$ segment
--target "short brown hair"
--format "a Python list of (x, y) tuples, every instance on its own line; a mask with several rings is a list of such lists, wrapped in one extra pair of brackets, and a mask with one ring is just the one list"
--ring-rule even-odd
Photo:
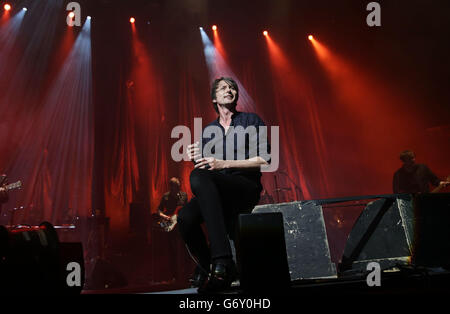
[(402, 160), (404, 162), (408, 161), (414, 158), (415, 156), (414, 152), (410, 150), (405, 150), (400, 153), (400, 160)]

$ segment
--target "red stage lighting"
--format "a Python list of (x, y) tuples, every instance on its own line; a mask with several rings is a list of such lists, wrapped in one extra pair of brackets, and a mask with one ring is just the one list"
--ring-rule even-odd
[(268, 36), (268, 31), (263, 31), (263, 35), (265, 36)]
[(311, 42), (314, 38), (312, 35), (309, 35), (308, 38)]
[(75, 13), (73, 12), (71, 12), (67, 15), (72, 19), (75, 17)]
[(133, 23), (131, 24), (135, 23), (135, 18), (133, 17), (131, 17), (129, 21), (131, 22), (129, 23)]
[(216, 31), (217, 30), (217, 26), (215, 25), (213, 25), (212, 28), (213, 31)]
[(11, 9), (11, 5), (7, 3), (5, 4), (4, 5), (4, 10), (6, 11), (10, 11)]

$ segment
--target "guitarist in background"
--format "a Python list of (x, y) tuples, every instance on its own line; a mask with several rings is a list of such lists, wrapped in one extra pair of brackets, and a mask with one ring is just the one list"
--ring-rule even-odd
[(180, 179), (173, 177), (169, 180), (169, 191), (162, 196), (158, 209), (158, 214), (161, 218), (160, 226), (163, 227), (166, 232), (161, 240), (162, 244), (166, 247), (169, 255), (169, 262), (173, 277), (173, 279), (177, 279), (179, 273), (178, 268), (180, 239), (178, 233), (171, 232), (175, 227), (177, 223), (177, 213), (180, 208), (187, 204), (188, 197), (186, 192), (181, 191)]
[(403, 162), (403, 166), (394, 173), (393, 182), (393, 191), (395, 194), (400, 193), (430, 193), (430, 184), (437, 187), (431, 193), (437, 193), (442, 189), (450, 185), (449, 179), (442, 181), (424, 164), (417, 164), (415, 161), (415, 153), (409, 150), (406, 150), (400, 153), (400, 160)]
[(181, 190), (181, 185), (179, 179), (174, 177), (169, 180), (169, 186), (170, 190), (164, 194), (162, 198), (158, 207), (158, 213), (161, 218), (168, 221), (174, 226), (176, 223), (176, 219), (177, 209), (183, 207), (187, 202), (187, 193), (182, 191)]

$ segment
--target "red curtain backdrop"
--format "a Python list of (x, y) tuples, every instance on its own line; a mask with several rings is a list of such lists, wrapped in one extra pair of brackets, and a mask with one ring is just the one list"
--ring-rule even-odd
[[(280, 166), (278, 172), (263, 174), (263, 187), (279, 202), (371, 194), (392, 193), (392, 173), (400, 166), (398, 155), (404, 149), (416, 150), (418, 162), (426, 163), (440, 177), (450, 174), (448, 159), (449, 121), (448, 100), (449, 47), (440, 45), (448, 30), (448, 19), (434, 19), (437, 24), (427, 24), (426, 32), (411, 20), (392, 21), (376, 32), (360, 26), (361, 20), (354, 13), (361, 9), (351, 4), (331, 4), (326, 13), (319, 4), (296, 1), (264, 1), (257, 7), (249, 2), (235, 1), (211, 4), (207, 1), (159, 1), (131, 6), (82, 2), (83, 8), (92, 8), (92, 24), (90, 30), (80, 27), (68, 28), (64, 20), (64, 2), (59, 1), (33, 1), (26, 13), (15, 11), (0, 18), (0, 167), (11, 182), (22, 180), (24, 187), (19, 191), (10, 191), (10, 201), (2, 206), (0, 224), (36, 224), (46, 220), (56, 224), (70, 222), (75, 216), (86, 220), (95, 212), (110, 218), (111, 238), (122, 240), (130, 231), (130, 203), (141, 203), (149, 213), (154, 213), (171, 177), (179, 177), (184, 191), (192, 198), (188, 177), (194, 166), (189, 162), (175, 162), (171, 157), (171, 148), (177, 139), (170, 138), (174, 126), (185, 125), (193, 132), (194, 117), (202, 118), (203, 127), (217, 117), (209, 97), (213, 76), (233, 73), (247, 94), (237, 108), (242, 111), (253, 110), (270, 126), (280, 126)], [(208, 68), (199, 26), (203, 26), (208, 38), (220, 45), (219, 50), (224, 56), (219, 67)], [(323, 49), (319, 51), (307, 38), (308, 31), (315, 31)], [(135, 12), (136, 22), (133, 26), (128, 22), (130, 12)], [(219, 25), (216, 37), (210, 28), (213, 23)], [(261, 34), (265, 27), (270, 30), (268, 39)], [(333, 9), (348, 12), (330, 16)]]
[[(36, 214), (36, 219), (61, 220), (70, 210), (85, 215), (99, 209), (112, 218), (112, 226), (128, 229), (129, 203), (142, 201), (154, 213), (161, 196), (168, 188), (167, 182), (173, 175), (181, 178), (183, 190), (192, 196), (189, 186), (190, 163), (175, 163), (170, 156), (170, 148), (176, 140), (170, 137), (171, 129), (180, 124), (193, 129), (194, 117), (202, 117), (204, 125), (216, 117), (208, 94), (213, 76), (234, 74), (248, 96), (241, 99), (240, 110), (255, 110), (268, 124), (280, 126), (280, 167), (278, 172), (263, 174), (265, 189), (279, 201), (288, 201), (360, 194), (387, 193), (391, 192), (391, 175), (399, 165), (397, 153), (406, 148), (415, 149), (424, 162), (433, 162), (432, 169), (441, 177), (449, 171), (439, 154), (439, 145), (448, 137), (448, 127), (427, 112), (420, 91), (395, 90), (394, 84), (381, 84), (373, 67), (361, 68), (361, 60), (351, 62), (335, 49), (324, 46), (320, 55), (307, 40), (288, 42), (280, 32), (270, 32), (268, 38), (249, 35), (261, 30), (254, 28), (240, 29), (240, 37), (235, 36), (238, 26), (219, 27), (215, 35), (209, 28), (204, 27), (206, 35), (219, 45), (220, 53), (227, 56), (214, 66), (215, 72), (208, 70), (199, 29), (180, 27), (185, 24), (195, 25), (206, 16), (206, 8), (179, 8), (174, 5), (161, 9), (162, 15), (153, 24), (137, 23), (131, 26), (127, 20), (114, 24), (94, 23), (91, 74), (79, 66), (90, 66), (75, 44), (82, 28), (71, 28), (51, 22), (51, 16), (59, 15), (62, 3), (42, 3), (30, 7), (27, 13), (18, 13), (2, 16), (1, 35), (1, 92), (2, 129), (1, 156), (2, 168), (12, 181), (22, 179), (25, 188), (20, 192), (11, 192), (11, 202), (4, 206), (3, 219), (8, 223), (11, 210), (18, 207), (15, 217), (21, 220)], [(117, 7), (98, 14), (98, 20), (120, 12)], [(289, 12), (283, 7), (273, 8), (274, 20)], [(173, 13), (186, 14), (186, 20), (180, 22)]]

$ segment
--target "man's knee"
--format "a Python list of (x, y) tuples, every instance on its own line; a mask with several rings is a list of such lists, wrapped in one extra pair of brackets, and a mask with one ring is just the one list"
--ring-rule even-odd
[(210, 176), (211, 174), (209, 170), (203, 169), (195, 169), (191, 172), (190, 177), (190, 183), (192, 192), (195, 194), (199, 191), (204, 184), (208, 184), (210, 180)]

